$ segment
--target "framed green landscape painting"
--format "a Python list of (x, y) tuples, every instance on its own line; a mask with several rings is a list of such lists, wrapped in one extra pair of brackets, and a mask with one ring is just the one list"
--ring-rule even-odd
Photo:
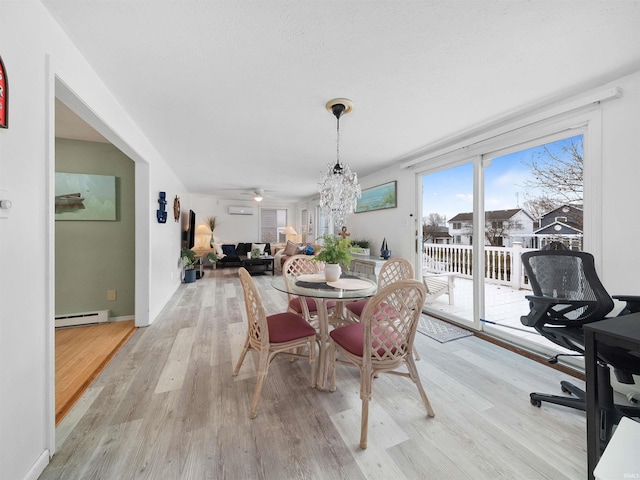
[(362, 196), (357, 200), (356, 213), (360, 213), (364, 212), (397, 207), (397, 181), (393, 181), (363, 190), (362, 191)]

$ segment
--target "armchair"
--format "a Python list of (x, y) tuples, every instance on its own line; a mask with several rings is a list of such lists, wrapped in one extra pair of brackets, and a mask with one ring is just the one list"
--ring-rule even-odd
[[(560, 346), (584, 355), (584, 338), (583, 325), (605, 319), (614, 307), (613, 298), (627, 303), (619, 315), (624, 315), (640, 311), (640, 296), (609, 296), (596, 274), (593, 256), (589, 253), (566, 250), (542, 250), (523, 253), (522, 260), (534, 295), (526, 296), (530, 303), (530, 312), (521, 318), (522, 323), (537, 330), (541, 335)], [(611, 392), (609, 369), (611, 366), (619, 383), (634, 384), (633, 375), (640, 375), (640, 359), (626, 350), (616, 347), (604, 347), (599, 351), (598, 366), (604, 374), (597, 377), (602, 381), (597, 388), (603, 392)], [(558, 396), (535, 392), (530, 394), (530, 403), (539, 408), (543, 401), (585, 411), (586, 407), (585, 392), (569, 382), (561, 381), (561, 390), (573, 396)], [(640, 407), (615, 404), (612, 402), (600, 411), (603, 445), (608, 441), (612, 426), (618, 423), (622, 416), (640, 417)], [(554, 364), (560, 354), (549, 360)]]

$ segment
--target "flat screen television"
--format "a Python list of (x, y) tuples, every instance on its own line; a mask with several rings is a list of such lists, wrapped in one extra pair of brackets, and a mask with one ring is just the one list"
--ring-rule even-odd
[(195, 213), (192, 209), (189, 212), (188, 224), (185, 233), (184, 243), (186, 248), (191, 249), (195, 246), (195, 236), (196, 224)]

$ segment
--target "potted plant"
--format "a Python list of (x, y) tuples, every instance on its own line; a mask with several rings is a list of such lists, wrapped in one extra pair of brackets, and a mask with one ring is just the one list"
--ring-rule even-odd
[(320, 261), (325, 263), (325, 277), (326, 281), (335, 281), (340, 278), (341, 270), (341, 265), (348, 269), (351, 261), (353, 258), (350, 254), (350, 240), (346, 238), (342, 239), (332, 235), (322, 235), (323, 245), (319, 253), (310, 260), (315, 261)]
[(181, 255), (182, 259), (184, 268), (184, 283), (191, 283), (195, 282), (196, 278), (196, 273), (195, 266), (197, 262), (195, 254), (192, 250), (186, 248), (182, 248)]
[(370, 256), (370, 249), (371, 241), (366, 239), (355, 239), (351, 241), (351, 253), (358, 255)]
[(207, 224), (211, 231), (210, 247), (213, 248), (215, 243), (214, 236), (214, 231), (217, 225), (217, 220), (215, 216), (210, 216), (206, 218), (205, 223)]
[(214, 252), (209, 252), (207, 255), (207, 257), (212, 266), (213, 270), (214, 269), (216, 268), (216, 264), (218, 260), (218, 257), (216, 253)]

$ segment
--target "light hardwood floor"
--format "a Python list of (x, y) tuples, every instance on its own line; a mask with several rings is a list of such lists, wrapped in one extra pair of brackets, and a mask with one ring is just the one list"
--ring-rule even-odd
[(119, 349), (135, 331), (134, 320), (103, 324), (56, 329), (55, 334), (55, 388), (56, 410), (56, 425), (60, 422), (116, 353)]
[[(585, 414), (556, 406), (532, 407), (527, 396), (530, 391), (559, 392), (559, 381), (568, 376), (473, 336), (443, 344), (419, 334), (415, 342), (422, 358), (416, 365), (437, 416), (428, 420), (416, 387), (407, 379), (384, 374), (374, 381), (370, 414), (368, 450), (359, 449), (360, 411), (358, 371), (337, 366), (337, 392), (324, 392), (309, 388), (309, 363), (302, 361), (290, 362), (285, 356), (275, 360), (267, 376), (257, 419), (247, 418), (255, 379), (254, 363), (247, 358), (237, 378), (230, 375), (245, 336), (244, 303), (236, 269), (217, 269), (193, 284), (182, 285), (154, 324), (135, 333), (57, 428), (57, 451), (41, 479), (234, 479), (467, 479), (471, 480), (520, 479), (582, 479), (586, 477)], [(268, 314), (285, 310), (286, 296), (270, 288), (271, 275), (253, 277), (260, 284)]]

